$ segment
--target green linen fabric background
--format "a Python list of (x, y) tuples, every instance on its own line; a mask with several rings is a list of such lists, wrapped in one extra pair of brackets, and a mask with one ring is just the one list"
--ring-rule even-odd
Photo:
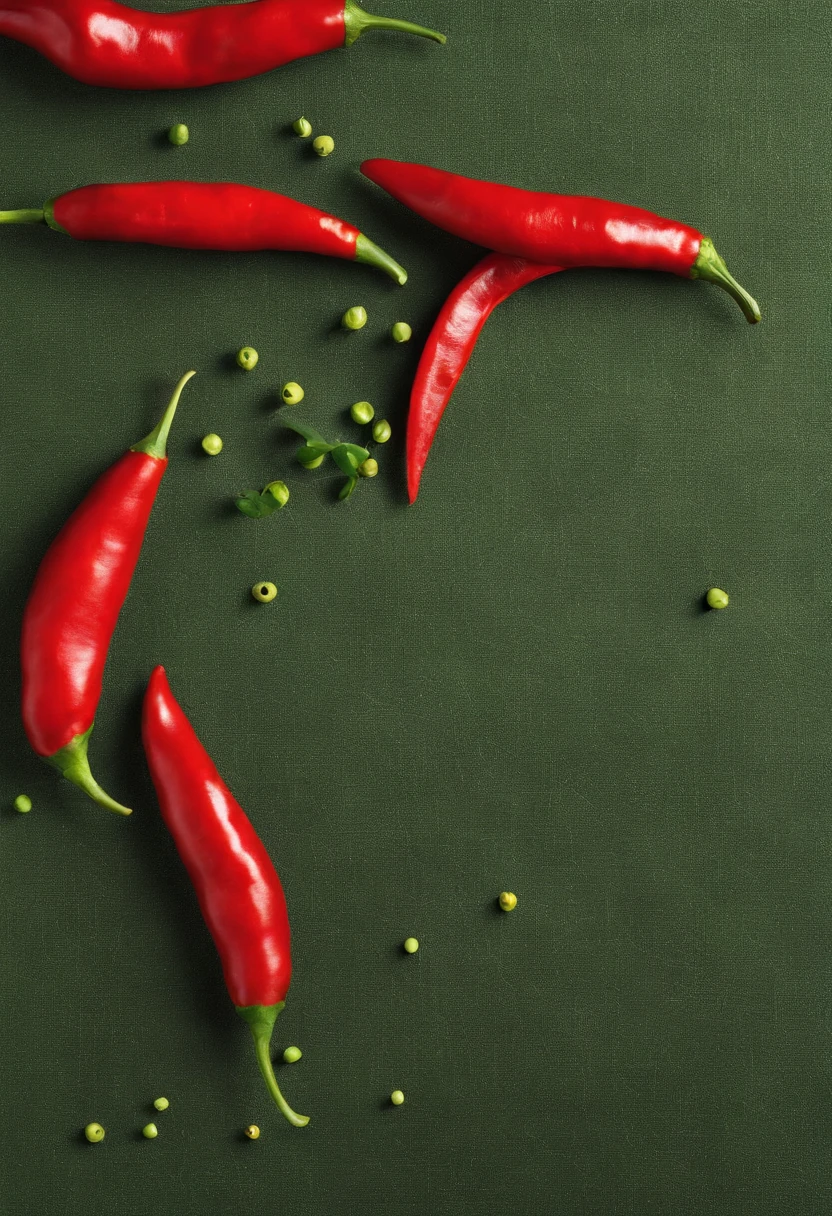
[[(2, 207), (26, 207), (88, 181), (177, 178), (240, 180), (283, 191), (352, 219), (410, 269), (404, 291), (372, 269), (301, 255), (223, 255), (78, 243), (42, 228), (2, 228), (2, 605), (3, 741), (0, 768), (2, 1095), (0, 1210), (6, 1216), (230, 1216), (253, 1212), (316, 1216), (811, 1214), (830, 1211), (829, 1094), (830, 463), (830, 10), (814, 0), (599, 0), (595, 3), (390, 0), (382, 10), (444, 29), (448, 46), (371, 33), (355, 46), (240, 84), (189, 93), (117, 94), (76, 85), (27, 48), (0, 40)], [(621, 198), (705, 230), (765, 313), (755, 328), (717, 287), (648, 273), (576, 272), (531, 285), (492, 317), (442, 424), (416, 506), (405, 505), (402, 443), (409, 387), (422, 342), (443, 298), (481, 252), (422, 223), (358, 176), (357, 163), (380, 154), (537, 188)], [(97, 475), (155, 423), (179, 374), (194, 366), (170, 443), (171, 460), (113, 645), (90, 758), (98, 779), (136, 812), (126, 821), (97, 808), (30, 754), (19, 720), (18, 631), (27, 590), (48, 541)], [(138, 732), (141, 693), (157, 661), (277, 863), (292, 915), (295, 977), (273, 1046), (301, 1045), (304, 1060), (278, 1072), (289, 1100), (313, 1122), (292, 1130), (271, 1105), (147, 775)], [(334, 473), (300, 471), (274, 393), (289, 378), (307, 389), (296, 417), (357, 440), (348, 405), (369, 398), (395, 428), (377, 479), (340, 506)], [(279, 476), (292, 487), (288, 509), (260, 523), (236, 514), (230, 496)], [(286, 129), (301, 112), (338, 144), (324, 163)], [(154, 1096), (171, 1099), (155, 1143), (139, 1137)], [(343, 309), (362, 303), (371, 323), (352, 337), (336, 330)], [(247, 588), (262, 577), (279, 583), (277, 604), (255, 606)], [(702, 594), (715, 583), (732, 595), (728, 612), (702, 612)], [(247, 376), (230, 359), (243, 342), (257, 346), (261, 364)], [(162, 135), (174, 120), (191, 125), (191, 143), (173, 150)], [(414, 325), (413, 343), (397, 348), (385, 335), (398, 318)], [(211, 429), (226, 440), (220, 459), (203, 457), (198, 440)], [(107, 1126), (105, 1143), (87, 1147), (80, 1130), (92, 1118)], [(512, 916), (494, 910), (502, 888), (520, 897)], [(10, 809), (23, 790), (36, 804), (28, 817)], [(412, 959), (399, 946), (411, 932), (423, 945)], [(256, 1145), (239, 1134), (252, 1119), (263, 1129)]]

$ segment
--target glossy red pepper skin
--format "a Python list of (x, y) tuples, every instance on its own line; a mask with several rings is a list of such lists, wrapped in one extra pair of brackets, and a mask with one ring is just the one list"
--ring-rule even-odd
[(493, 252), (475, 266), (456, 287), (443, 305), (424, 347), (413, 384), (407, 426), (406, 453), (408, 493), (411, 504), (416, 500), (424, 466), (445, 408), (470, 358), (483, 326), (495, 308), (522, 287), (544, 276), (556, 273), (564, 268), (534, 262)]
[[(149, 516), (168, 462), (164, 442), (181, 390), (191, 373), (180, 381), (162, 424), (141, 444), (127, 452), (99, 478), (53, 540), (38, 570), (23, 615), (21, 646), (23, 724), (33, 749), (106, 807), (128, 815), (131, 811), (110, 799), (91, 777), (85, 753), (102, 690), (103, 674), (112, 635), (139, 557)], [(164, 425), (164, 435), (159, 446), (154, 439)]]
[(165, 181), (161, 182), (104, 184), (81, 187), (50, 200), (41, 208), (0, 211), (0, 224), (45, 224), (78, 240), (114, 241), (203, 250), (236, 251), (281, 250), (316, 253), (375, 266), (403, 285), (408, 276), (399, 264), (351, 224), (284, 195), (243, 184)]
[[(285, 897), (273, 863), (245, 813), (226, 786), (172, 692), (163, 666), (153, 670), (144, 699), (142, 723), (143, 743), (163, 817), (191, 879), (204, 918), (219, 953), (229, 994), (237, 1009), (251, 1025), (265, 1078), (283, 1113), (289, 1115), (272, 1088), (274, 1078), (268, 1058), (268, 1038), (275, 1018), (282, 1008), (291, 980), (290, 929)], [(290, 1112), (298, 1127), (309, 1120)], [(264, 1033), (266, 1054), (265, 1061), (259, 1055)]]
[(441, 228), (467, 240), (505, 254), (566, 267), (611, 267), (666, 271), (688, 278), (704, 237), (696, 229), (633, 206), (590, 197), (535, 192), (469, 178), (421, 165), (375, 158), (362, 163), (362, 173), (416, 213)]
[(143, 11), (109, 0), (0, 0), (0, 33), (31, 46), (72, 77), (88, 84), (121, 89), (151, 90), (198, 87), (252, 77), (301, 58), (348, 45), (366, 28), (394, 28), (444, 41), (442, 36), (405, 22), (370, 17), (349, 0), (252, 0), (245, 4), (228, 3), (163, 14)]
[(758, 304), (732, 276), (710, 240), (694, 228), (634, 206), (590, 197), (535, 192), (468, 178), (426, 166), (383, 159), (366, 160), (360, 168), (367, 177), (424, 218), (450, 232), (494, 251), (562, 267), (604, 267), (668, 272), (687, 278), (701, 278), (718, 284), (736, 300), (750, 323), (761, 320)]

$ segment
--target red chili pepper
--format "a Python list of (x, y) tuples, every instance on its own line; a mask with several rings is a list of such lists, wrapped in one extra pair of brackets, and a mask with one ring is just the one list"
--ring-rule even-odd
[(94, 185), (78, 188), (47, 202), (43, 208), (0, 211), (0, 223), (44, 223), (79, 240), (107, 240), (207, 250), (241, 251), (286, 250), (318, 253), (377, 266), (403, 285), (408, 276), (402, 267), (352, 225), (284, 195), (237, 183), (160, 182)]
[(565, 268), (590, 266), (665, 271), (689, 278), (702, 278), (720, 285), (735, 299), (750, 322), (760, 321), (760, 309), (751, 296), (733, 279), (710, 239), (687, 225), (661, 217), (640, 208), (595, 198), (535, 192), (467, 178), (423, 165), (381, 159), (366, 160), (360, 168), (367, 177), (424, 218), (455, 235), (499, 252)]
[(431, 331), (420, 359), (411, 393), (406, 442), (408, 491), (411, 504), (415, 501), (425, 463), (443, 412), (470, 357), (483, 326), (495, 308), (517, 290), (541, 277), (558, 272), (563, 267), (547, 265), (492, 252), (475, 266), (456, 287), (446, 301)]
[(284, 894), (273, 863), (242, 808), (229, 791), (173, 695), (163, 667), (153, 670), (144, 699), (142, 729), (144, 746), (163, 817), (193, 883), (203, 915), (221, 957), (226, 985), (239, 1014), (247, 1021), (253, 1034), (259, 1066), (270, 1092), (284, 1116), (295, 1126), (305, 1126), (310, 1119), (293, 1111), (281, 1094), (272, 1069), (269, 1047), (275, 1019), (284, 1007), (291, 976), (290, 931)]
[(390, 29), (420, 35), (444, 44), (444, 35), (411, 23), (367, 14), (352, 0), (257, 0), (241, 4), (224, 4), (164, 14), (142, 11), (108, 0), (4, 0), (0, 6), (0, 32), (37, 50), (70, 76), (89, 84), (124, 89), (190, 88), (242, 79), (264, 73), (299, 58), (350, 45), (368, 28)]
[(108, 796), (91, 775), (87, 757), (88, 744), (101, 694), (103, 673), (110, 641), (138, 559), (148, 520), (167, 462), (166, 441), (182, 389), (195, 372), (189, 371), (180, 379), (162, 420), (146, 438), (135, 445), (100, 477), (54, 539), (40, 566), (24, 612), (21, 645), (23, 686), (22, 707), (24, 727), (33, 749), (102, 806), (125, 815), (132, 812)]

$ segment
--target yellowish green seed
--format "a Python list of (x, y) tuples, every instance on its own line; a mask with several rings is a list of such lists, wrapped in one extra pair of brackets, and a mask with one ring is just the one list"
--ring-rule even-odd
[(394, 1090), (390, 1096), (391, 1103), (396, 1106), (401, 1106), (404, 1102), (405, 1099), (403, 1091), (399, 1090)]
[(88, 1142), (93, 1143), (99, 1143), (105, 1136), (105, 1130), (101, 1124), (96, 1122), (91, 1122), (84, 1127), (84, 1134)]
[(414, 937), (409, 937), (403, 942), (403, 947), (406, 952), (410, 954), (413, 954), (417, 952), (419, 948), (419, 941)]
[(16, 797), (14, 801), (14, 806), (17, 811), (23, 813), (27, 813), (31, 811), (33, 805), (31, 799), (26, 794), (21, 794)]
[(299, 1061), (302, 1057), (302, 1051), (296, 1046), (288, 1046), (283, 1053), (283, 1059), (288, 1065)]
[(252, 586), (251, 593), (254, 599), (262, 603), (268, 603), (274, 600), (278, 593), (277, 587), (272, 582), (258, 582)]
[(144, 1126), (142, 1130), (142, 1135), (148, 1139), (155, 1139), (158, 1135), (158, 1130), (155, 1124), (151, 1122)]
[(303, 138), (308, 138), (312, 133), (312, 124), (304, 117), (302, 116), (292, 124), (294, 132), (299, 136)]
[(397, 322), (392, 326), (391, 335), (394, 341), (399, 344), (408, 342), (412, 336), (412, 329), (410, 325), (404, 322)]
[(374, 477), (378, 474), (379, 468), (377, 461), (371, 457), (357, 466), (357, 471), (360, 476), (366, 478), (370, 478)]
[(374, 441), (380, 444), (386, 443), (391, 438), (392, 430), (388, 421), (384, 419), (380, 419), (373, 424), (372, 434)]
[(204, 451), (210, 456), (216, 456), (223, 450), (223, 441), (220, 436), (214, 433), (209, 433), (202, 439), (201, 444)]
[(288, 382), (283, 387), (281, 391), (281, 396), (284, 403), (288, 405), (295, 405), (299, 403), (303, 400), (305, 394), (303, 388), (297, 382)]
[(350, 409), (350, 415), (353, 421), (361, 425), (369, 424), (373, 419), (375, 414), (374, 408), (370, 402), (362, 401), (353, 404)]
[(169, 1108), (170, 1104), (168, 1099), (164, 1097), (160, 1097), (154, 1100), (153, 1105), (156, 1110), (161, 1112), (166, 1110)]
[(366, 309), (362, 306), (353, 306), (346, 311), (342, 318), (342, 326), (348, 330), (353, 331), (357, 331), (363, 328), (367, 324), (368, 316)]
[(244, 1129), (244, 1133), (247, 1138), (251, 1140), (257, 1140), (260, 1136), (260, 1130), (258, 1126), (253, 1124), (248, 1126)]
[(727, 593), (720, 589), (716, 588), (711, 588), (707, 593), (706, 600), (709, 607), (713, 609), (723, 609), (727, 607), (730, 601)]
[(252, 370), (256, 365), (259, 359), (258, 352), (253, 348), (249, 346), (245, 346), (238, 351), (236, 358), (237, 364), (246, 371)]
[(171, 144), (175, 146), (182, 146), (188, 142), (189, 138), (189, 130), (186, 124), (178, 123), (170, 127), (168, 131), (168, 139)]
[(503, 911), (508, 912), (514, 910), (517, 905), (517, 896), (513, 893), (505, 891), (499, 895), (499, 906)]
[(323, 158), (328, 156), (335, 150), (335, 143), (331, 136), (326, 135), (315, 137), (312, 145), (314, 150), (318, 156)]

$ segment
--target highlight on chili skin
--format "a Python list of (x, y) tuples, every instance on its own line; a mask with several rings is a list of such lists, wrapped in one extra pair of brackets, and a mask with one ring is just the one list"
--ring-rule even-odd
[(69, 75), (87, 84), (120, 89), (152, 90), (194, 88), (253, 77), (301, 58), (351, 45), (367, 30), (379, 29), (416, 35), (444, 44), (443, 34), (404, 20), (367, 14), (354, 0), (252, 0), (245, 3), (225, 3), (167, 13), (147, 12), (110, 0), (5, 0), (0, 8), (0, 33), (32, 47)]
[(243, 184), (223, 182), (206, 183), (174, 180), (155, 182), (99, 184), (80, 187), (49, 200), (42, 207), (0, 211), (0, 224), (42, 224), (76, 239), (150, 244), (187, 249), (241, 252), (272, 250), (315, 253), (374, 266), (404, 286), (408, 273), (388, 254), (351, 224), (283, 194)]

